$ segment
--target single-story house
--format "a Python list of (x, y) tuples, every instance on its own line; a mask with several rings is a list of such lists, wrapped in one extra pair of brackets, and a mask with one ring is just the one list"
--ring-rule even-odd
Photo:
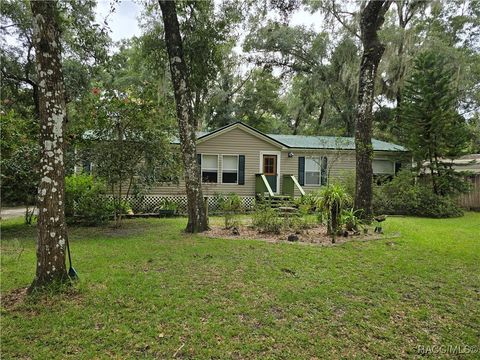
[[(256, 195), (283, 195), (296, 196), (316, 190), (330, 182), (338, 180), (344, 176), (353, 176), (356, 164), (354, 138), (344, 137), (265, 134), (241, 122), (236, 122), (213, 131), (197, 133), (197, 155), (201, 171), (203, 192), (205, 196), (213, 196), (219, 194), (235, 193), (244, 198), (254, 199)], [(373, 166), (374, 176), (392, 176), (399, 170), (402, 161), (406, 159), (406, 149), (400, 145), (372, 139), (374, 153)], [(148, 195), (173, 197), (185, 195), (185, 184), (181, 180), (179, 184), (162, 184), (151, 188)], [(172, 144), (179, 144), (177, 139)]]

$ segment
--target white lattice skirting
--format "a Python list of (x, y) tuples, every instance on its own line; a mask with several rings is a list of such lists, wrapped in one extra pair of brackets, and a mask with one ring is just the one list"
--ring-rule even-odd
[[(146, 195), (137, 197), (133, 196), (125, 197), (123, 198), (128, 201), (134, 213), (156, 213), (160, 207), (166, 203), (173, 203), (177, 205), (177, 213), (183, 215), (187, 213), (187, 198), (183, 195)], [(217, 196), (205, 196), (208, 200), (208, 210), (210, 214), (215, 214), (221, 211), (219, 202), (220, 198)], [(255, 196), (241, 196), (242, 202), (242, 207), (244, 212), (252, 211), (255, 206)]]

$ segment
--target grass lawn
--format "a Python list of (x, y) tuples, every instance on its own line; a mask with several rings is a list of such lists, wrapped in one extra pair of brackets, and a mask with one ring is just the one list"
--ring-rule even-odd
[[(2, 359), (134, 358), (233, 359), (275, 359), (404, 358), (420, 357), (417, 346), (444, 346), (436, 350), (447, 351), (447, 346), (456, 346), (480, 349), (480, 213), (467, 213), (465, 217), (445, 220), (410, 218), (389, 218), (384, 226), (387, 235), (399, 232), (401, 236), (396, 238), (323, 247), (294, 244), (274, 244), (252, 240), (222, 240), (180, 234), (186, 219), (143, 219), (126, 221), (122, 229), (102, 228), (70, 228), (70, 235), (75, 267), (82, 279), (68, 293), (35, 298), (8, 308), (2, 307), (1, 328)], [(15, 288), (28, 286), (34, 276), (35, 258), (34, 229), (21, 225), (21, 219), (2, 222), (1, 294), (5, 295)], [(426, 355), (432, 358), (480, 358), (478, 352), (466, 354), (439, 353)]]

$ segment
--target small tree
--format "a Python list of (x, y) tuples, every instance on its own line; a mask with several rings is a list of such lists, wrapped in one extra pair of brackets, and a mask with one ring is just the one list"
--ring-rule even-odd
[(343, 187), (335, 184), (330, 184), (321, 191), (317, 208), (327, 220), (327, 233), (332, 236), (332, 243), (335, 243), (336, 236), (341, 224), (341, 215), (347, 204), (351, 202), (351, 198)]
[(87, 142), (85, 147), (92, 161), (94, 174), (102, 178), (106, 181), (114, 200), (115, 216), (116, 224), (120, 225), (124, 204), (124, 199), (132, 194), (134, 188), (165, 181), (177, 181), (179, 172), (177, 154), (172, 151), (170, 144), (171, 125), (161, 117), (156, 103), (133, 96), (129, 93), (122, 93), (112, 90), (101, 91), (97, 88), (93, 89), (89, 105), (89, 111), (93, 121), (90, 130), (85, 135)]
[(457, 93), (452, 85), (453, 69), (448, 64), (447, 60), (433, 50), (429, 50), (420, 54), (416, 59), (413, 73), (404, 90), (404, 99), (401, 109), (405, 137), (404, 140), (416, 161), (419, 170), (426, 167), (430, 176), (432, 189), (435, 194), (442, 195), (451, 193), (457, 186), (450, 186), (459, 179), (448, 164), (441, 159), (459, 156), (468, 145), (469, 135), (465, 120), (458, 113), (456, 109), (457, 101)]

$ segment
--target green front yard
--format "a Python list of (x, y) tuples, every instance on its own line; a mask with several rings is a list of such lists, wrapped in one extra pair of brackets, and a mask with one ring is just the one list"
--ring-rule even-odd
[[(419, 356), (418, 346), (463, 346), (480, 349), (480, 213), (469, 213), (463, 218), (442, 220), (411, 218), (389, 218), (384, 227), (387, 234), (401, 233), (401, 237), (365, 242), (354, 242), (332, 247), (324, 247), (296, 244), (275, 244), (251, 240), (220, 240), (180, 234), (186, 219), (127, 220), (122, 229), (102, 228), (72, 228), (70, 234), (75, 266), (82, 280), (66, 294), (32, 299), (19, 303), (3, 302), (1, 324), (2, 359), (131, 358), (250, 358), (300, 359), (361, 358), (409, 358)], [(35, 274), (34, 229), (25, 227), (16, 220), (2, 223), (1, 290), (3, 298), (14, 289), (28, 286)], [(479, 354), (431, 354), (430, 357), (479, 358)]]

